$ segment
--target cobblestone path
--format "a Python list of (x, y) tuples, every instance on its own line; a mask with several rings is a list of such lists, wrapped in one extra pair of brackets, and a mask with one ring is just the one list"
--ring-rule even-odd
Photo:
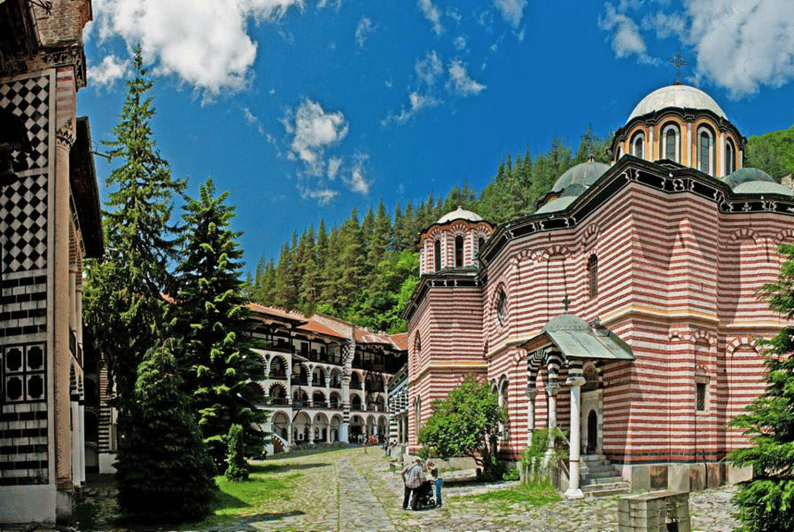
[[(445, 486), (443, 508), (417, 512), (403, 511), (401, 506), (403, 489), (398, 467), (391, 467), (378, 448), (355, 448), (299, 457), (289, 457), (266, 461), (283, 472), (300, 472), (301, 482), (294, 493), (268, 512), (241, 518), (230, 524), (182, 529), (200, 532), (329, 531), (336, 532), (359, 531), (416, 532), (446, 531), (617, 532), (617, 497), (557, 502), (538, 507), (525, 503), (512, 503), (501, 501), (482, 502), (469, 496), (515, 485), (515, 481), (492, 484), (466, 484)], [(730, 516), (733, 510), (730, 500), (735, 488), (725, 487), (692, 494), (690, 501), (693, 532), (731, 532), (738, 523)], [(88, 489), (102, 510), (90, 530), (113, 531), (108, 521), (114, 510), (112, 485)], [(0, 526), (0, 531), (21, 529)], [(39, 526), (38, 531), (44, 532), (47, 528)]]

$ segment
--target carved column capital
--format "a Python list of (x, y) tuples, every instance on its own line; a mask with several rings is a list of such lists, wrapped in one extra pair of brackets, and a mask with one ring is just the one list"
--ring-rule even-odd
[(70, 150), (74, 143), (76, 138), (74, 125), (74, 121), (72, 118), (67, 124), (60, 128), (56, 132), (56, 141), (58, 146), (66, 148), (68, 150)]

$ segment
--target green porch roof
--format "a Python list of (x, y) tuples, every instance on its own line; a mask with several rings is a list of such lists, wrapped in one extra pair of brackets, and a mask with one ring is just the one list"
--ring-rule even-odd
[(634, 360), (633, 354), (629, 345), (605, 327), (597, 323), (592, 326), (577, 316), (565, 312), (549, 321), (544, 328), (541, 334), (545, 334), (553, 344), (557, 346), (567, 359)]

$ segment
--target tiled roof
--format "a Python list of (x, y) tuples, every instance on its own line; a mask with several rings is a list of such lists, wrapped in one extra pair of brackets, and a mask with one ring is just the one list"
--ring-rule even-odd
[(400, 350), (407, 351), (408, 347), (408, 332), (391, 335), (391, 339), (395, 346), (399, 348)]
[(332, 329), (313, 319), (309, 318), (307, 323), (298, 327), (298, 330), (301, 330), (324, 335), (331, 336), (343, 339), (347, 337), (343, 334)]
[(255, 303), (250, 303), (246, 306), (255, 314), (264, 315), (298, 324), (304, 324), (308, 322), (308, 318), (298, 314), (285, 311), (275, 307), (265, 306)]

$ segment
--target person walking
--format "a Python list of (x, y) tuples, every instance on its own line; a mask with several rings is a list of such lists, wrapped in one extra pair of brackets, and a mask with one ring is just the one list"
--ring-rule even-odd
[(443, 480), (440, 476), (438, 467), (435, 465), (433, 461), (429, 461), (427, 465), (429, 472), (430, 479), (435, 488), (436, 509), (442, 507), (442, 492)]
[(418, 499), (416, 495), (416, 491), (426, 479), (422, 465), (422, 459), (417, 457), (413, 463), (407, 465), (402, 469), (401, 474), (404, 484), (404, 497), (402, 506), (404, 511), (408, 509), (409, 498), (411, 500), (411, 509), (417, 511)]

